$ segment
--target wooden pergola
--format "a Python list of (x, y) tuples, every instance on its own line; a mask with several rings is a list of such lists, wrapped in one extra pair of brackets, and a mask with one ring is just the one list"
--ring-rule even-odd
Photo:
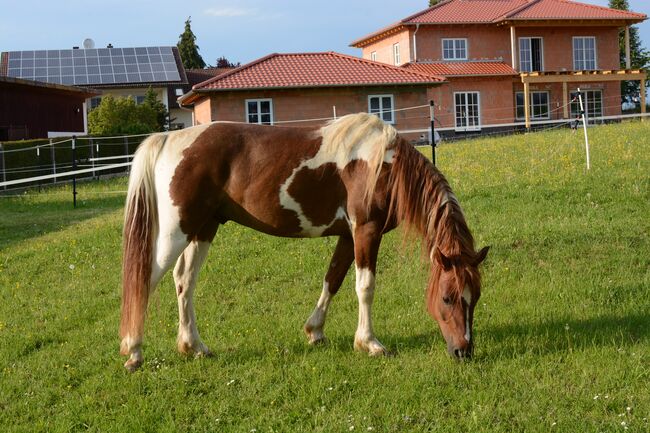
[(530, 128), (531, 124), (530, 109), (530, 84), (555, 83), (562, 83), (563, 87), (563, 118), (569, 119), (569, 106), (568, 83), (581, 83), (623, 81), (640, 81), (641, 111), (642, 115), (646, 113), (646, 83), (647, 75), (644, 70), (627, 70), (607, 70), (585, 71), (540, 72), (535, 72), (521, 73), (520, 75), (524, 88), (524, 104), (526, 128)]

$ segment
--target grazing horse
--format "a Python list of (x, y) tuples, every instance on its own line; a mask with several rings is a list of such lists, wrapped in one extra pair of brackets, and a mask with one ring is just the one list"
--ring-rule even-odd
[(303, 326), (309, 342), (315, 344), (326, 339), (323, 330), (330, 301), (337, 292), (351, 264), (355, 263), (359, 315), (353, 348), (374, 355), (387, 354), (386, 350), (374, 335), (371, 317), (378, 251), (382, 235), (403, 222), (422, 234), (426, 253), (432, 264), (426, 299), (429, 312), (438, 321), (450, 354), (457, 358), (470, 357), (472, 350), (473, 311), (480, 295), (480, 278), (478, 266), (486, 257), (487, 247), (478, 252), (459, 205), (443, 175), (424, 157), (377, 116), (360, 113), (345, 116), (320, 128), (297, 128), (228, 123), (202, 125), (180, 131), (152, 135), (141, 144), (134, 158), (126, 201), (123, 252), (123, 291), (120, 333), (122, 354), (130, 356), (124, 366), (131, 372), (143, 363), (142, 348), (144, 322), (149, 296), (167, 270), (176, 262), (173, 273), (179, 308), (178, 351), (202, 356), (210, 353), (198, 334), (193, 303), (193, 293), (198, 273), (219, 225), (232, 221), (271, 235), (287, 237), (339, 236), (316, 308)]

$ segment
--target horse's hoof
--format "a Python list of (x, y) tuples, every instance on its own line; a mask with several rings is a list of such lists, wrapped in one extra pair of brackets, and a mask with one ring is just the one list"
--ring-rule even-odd
[(354, 350), (361, 352), (367, 352), (369, 356), (376, 357), (387, 356), (391, 356), (391, 353), (380, 343), (376, 340), (365, 341), (359, 340), (355, 340), (354, 345)]
[(139, 369), (142, 365), (143, 364), (143, 360), (133, 359), (128, 359), (124, 365), (124, 367), (129, 373), (133, 373)]
[(314, 346), (322, 346), (326, 344), (327, 343), (327, 339), (323, 336), (313, 337), (314, 336), (310, 336), (308, 337), (309, 341), (309, 345)]

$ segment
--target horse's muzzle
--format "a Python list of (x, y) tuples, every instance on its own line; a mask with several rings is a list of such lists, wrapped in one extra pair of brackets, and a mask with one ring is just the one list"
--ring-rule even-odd
[(451, 357), (459, 361), (464, 360), (470, 360), (472, 356), (473, 350), (473, 344), (470, 342), (463, 346), (459, 347), (448, 346), (448, 352)]

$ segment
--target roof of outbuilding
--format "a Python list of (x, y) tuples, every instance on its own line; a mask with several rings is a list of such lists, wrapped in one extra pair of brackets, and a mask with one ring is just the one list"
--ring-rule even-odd
[(471, 61), (467, 62), (437, 62), (415, 63), (410, 63), (403, 66), (405, 69), (435, 76), (452, 77), (475, 76), (514, 76), (519, 74), (511, 66), (505, 63), (496, 61)]
[(356, 47), (362, 47), (373, 41), (384, 37), (397, 31), (401, 31), (408, 26), (427, 24), (495, 24), (515, 20), (593, 20), (618, 22), (625, 21), (632, 23), (640, 22), (647, 19), (647, 15), (638, 13), (614, 9), (568, 0), (446, 0), (363, 37), (355, 40), (350, 45)]

